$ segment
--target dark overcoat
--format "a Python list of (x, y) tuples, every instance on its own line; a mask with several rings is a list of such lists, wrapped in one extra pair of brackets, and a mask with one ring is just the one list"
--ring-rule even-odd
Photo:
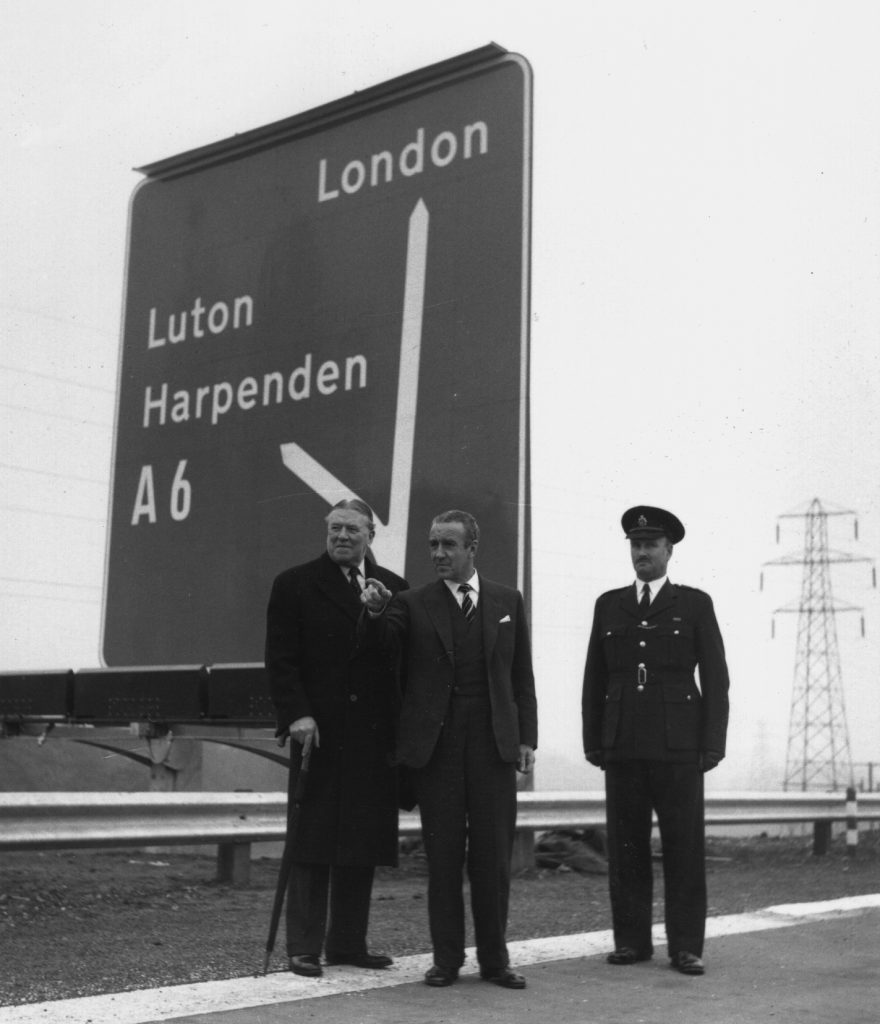
[[(727, 732), (729, 679), (722, 639), (709, 595), (698, 589), (666, 582), (644, 614), (638, 607), (634, 585), (604, 593), (597, 599), (585, 670), (582, 703), (584, 752), (602, 751), (606, 761), (641, 759), (672, 762), (695, 762), (708, 750), (724, 756)], [(695, 668), (699, 667), (699, 689), (695, 680)]]
[[(394, 755), (394, 726), (400, 703), (394, 657), (383, 651), (362, 649), (357, 642), (357, 625), (362, 606), (337, 564), (326, 553), (314, 561), (284, 571), (274, 581), (267, 610), (266, 665), (281, 736), (297, 718), (314, 717), (320, 734), (320, 746), (312, 750), (307, 785), (296, 827), (294, 857), (298, 862), (343, 865), (396, 864), (398, 845), (398, 786)], [(405, 580), (367, 560), (365, 574), (380, 580), (394, 593), (408, 587)], [(299, 770), (301, 747), (292, 745), (289, 793), (292, 797)]]

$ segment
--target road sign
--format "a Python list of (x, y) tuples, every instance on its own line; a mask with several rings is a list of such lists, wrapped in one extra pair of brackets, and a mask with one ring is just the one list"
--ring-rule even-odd
[(484, 529), (477, 563), (487, 576), (523, 588), (527, 585), (528, 473), (528, 274), (531, 77), (525, 60), (493, 45), (264, 129), (152, 165), (132, 198), (105, 592), (103, 659), (110, 666), (261, 661), (265, 608), (271, 581), (280, 570), (315, 557), (324, 549), (324, 517), (337, 499), (358, 496), (373, 506), (379, 521), (374, 550), (378, 561), (418, 584), (431, 578), (426, 536), (432, 515), (452, 507), (472, 511)]

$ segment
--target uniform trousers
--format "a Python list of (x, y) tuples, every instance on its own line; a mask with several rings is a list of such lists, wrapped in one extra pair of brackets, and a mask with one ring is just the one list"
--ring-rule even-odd
[[(373, 865), (347, 865), (311, 864), (294, 862), (291, 867), (286, 904), (286, 936), (288, 957), (309, 954), (319, 956), (325, 946), (328, 954), (355, 956), (367, 952), (366, 940), (374, 869)], [(329, 930), (327, 930), (328, 904), (329, 908)]]
[(421, 814), (423, 840), (429, 869), (428, 900), (429, 924), (436, 965), (455, 972), (464, 962), (465, 932), (463, 869), (467, 865), (478, 962), (482, 970), (493, 970), (510, 964), (506, 943), (511, 861), (517, 809), (515, 764), (502, 761), (497, 751), (488, 692), (477, 695), (452, 695), (439, 741), (427, 766), (411, 772)]
[(683, 950), (702, 957), (707, 899), (705, 874), (703, 774), (699, 764), (635, 760), (606, 763), (606, 796), (610, 891), (615, 947), (629, 947), (646, 956), (653, 952), (651, 936), (652, 921), (653, 869), (651, 850), (652, 811), (656, 812), (662, 847), (666, 929), (669, 957)]

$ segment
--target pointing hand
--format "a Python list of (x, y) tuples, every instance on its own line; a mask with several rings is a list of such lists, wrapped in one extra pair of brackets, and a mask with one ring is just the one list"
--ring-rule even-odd
[(361, 596), (361, 600), (366, 606), (369, 612), (376, 614), (380, 614), (385, 608), (392, 596), (391, 592), (381, 581), (368, 577), (365, 581), (365, 586)]

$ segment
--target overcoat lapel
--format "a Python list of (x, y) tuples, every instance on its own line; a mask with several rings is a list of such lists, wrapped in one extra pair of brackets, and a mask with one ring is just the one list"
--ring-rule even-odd
[[(325, 553), (320, 559), (319, 570), (316, 584), (321, 593), (356, 624), (361, 612), (361, 605), (355, 598), (350, 585), (346, 583), (345, 578), (338, 565)], [(372, 568), (367, 574), (372, 575)], [(368, 562), (364, 569), (368, 568)]]

